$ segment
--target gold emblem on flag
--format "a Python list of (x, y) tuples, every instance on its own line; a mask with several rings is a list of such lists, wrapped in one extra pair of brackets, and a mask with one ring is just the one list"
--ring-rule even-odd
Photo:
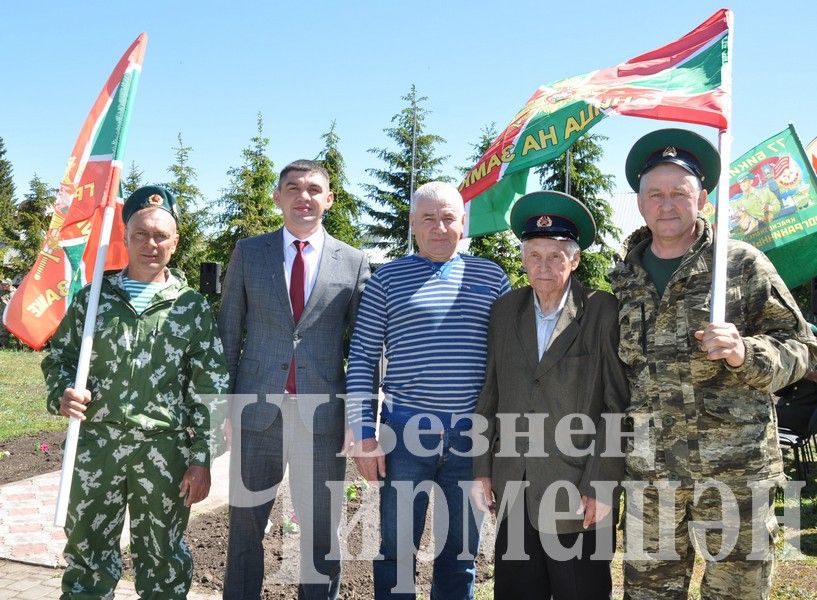
[(161, 206), (163, 204), (164, 200), (161, 195), (157, 194), (153, 194), (148, 198), (148, 202), (153, 205), (157, 206)]
[(676, 157), (677, 155), (677, 151), (675, 147), (669, 146), (663, 151), (662, 156), (663, 157)]
[(541, 228), (552, 227), (552, 219), (547, 215), (543, 215), (538, 218), (536, 223), (537, 227)]

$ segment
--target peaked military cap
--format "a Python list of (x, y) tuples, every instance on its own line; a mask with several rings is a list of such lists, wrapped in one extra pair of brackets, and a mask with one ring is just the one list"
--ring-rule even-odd
[(142, 209), (153, 206), (163, 209), (170, 213), (174, 220), (178, 221), (176, 202), (174, 195), (164, 187), (156, 186), (143, 186), (134, 191), (127, 199), (124, 203), (122, 214), (123, 221), (127, 223), (134, 213)]
[(522, 241), (537, 237), (543, 237), (562, 240), (572, 240), (578, 243), (583, 251), (595, 241), (596, 226), (591, 213), (579, 200), (565, 193), (554, 191), (539, 191), (527, 194), (518, 199), (512, 208), (510, 222), (514, 234)]
[(721, 167), (719, 153), (709, 140), (692, 131), (674, 128), (655, 130), (645, 135), (635, 142), (626, 159), (625, 171), (628, 182), (635, 191), (639, 191), (639, 185), (641, 176), (659, 164), (676, 164), (695, 176), (707, 192), (711, 192), (717, 185)]

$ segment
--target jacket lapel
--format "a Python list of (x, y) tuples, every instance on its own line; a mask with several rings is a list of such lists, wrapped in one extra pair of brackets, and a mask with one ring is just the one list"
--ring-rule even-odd
[(563, 309), (558, 319), (551, 338), (550, 347), (545, 351), (536, 371), (536, 375), (542, 375), (556, 364), (566, 353), (579, 333), (580, 329), (578, 322), (583, 311), (585, 296), (585, 289), (571, 276), (571, 288)]
[(267, 256), (271, 269), (273, 293), (280, 307), (287, 307), (287, 311), (294, 326), (290, 300), (285, 278), (284, 267), (283, 228), (269, 234), (266, 239), (267, 249)]
[(336, 279), (336, 272), (340, 263), (339, 254), (341, 247), (337, 240), (328, 234), (328, 232), (324, 232), (324, 244), (322, 253), (320, 258), (317, 276), (312, 290), (305, 306), (301, 318), (301, 322), (305, 321), (308, 317), (310, 313), (314, 311), (316, 306), (320, 306), (324, 304), (324, 297), (328, 292), (328, 283)]
[(531, 371), (534, 371), (539, 361), (533, 295), (533, 289), (529, 288), (530, 293), (526, 295), (526, 298), (520, 307), (519, 318), (515, 320), (516, 334), (519, 340), (526, 361)]

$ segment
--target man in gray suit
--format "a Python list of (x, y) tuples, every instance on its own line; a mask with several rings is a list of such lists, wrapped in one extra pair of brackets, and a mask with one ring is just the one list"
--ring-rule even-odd
[(262, 541), (277, 487), (288, 464), (293, 501), (301, 527), (301, 567), (299, 598), (337, 598), (340, 582), (340, 557), (328, 555), (337, 536), (341, 497), (332, 498), (326, 481), (344, 481), (345, 459), (338, 454), (344, 443), (344, 402), (338, 395), (345, 393), (344, 339), (354, 322), (360, 295), (370, 274), (365, 254), (331, 237), (322, 226), (323, 213), (331, 207), (334, 198), (326, 170), (317, 162), (298, 160), (283, 168), (273, 197), (284, 216), (284, 228), (237, 242), (226, 274), (219, 321), (233, 394), (231, 413), (232, 452), (230, 531), (224, 599), (259, 599), (264, 573)]
[(521, 197), (511, 212), (511, 228), (522, 241), (522, 257), (531, 285), (509, 293), (495, 302), (490, 319), (486, 376), (476, 412), (487, 419), (489, 452), (474, 458), (475, 485), (471, 493), (477, 507), (484, 511), (493, 509), (495, 493), (500, 509), (495, 558), (495, 598), (592, 600), (610, 597), (612, 587), (609, 564), (614, 547), (612, 542), (614, 491), (623, 475), (623, 454), (620, 446), (607, 449), (607, 415), (616, 424), (628, 401), (628, 383), (617, 353), (618, 337), (617, 304), (612, 294), (584, 288), (572, 275), (579, 264), (581, 250), (594, 243), (595, 225), (591, 214), (578, 200), (559, 192), (537, 192)]

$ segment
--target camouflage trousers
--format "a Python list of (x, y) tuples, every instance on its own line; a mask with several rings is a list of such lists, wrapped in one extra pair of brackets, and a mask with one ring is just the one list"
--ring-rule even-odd
[(123, 569), (120, 545), (126, 506), (130, 516), (130, 547), (134, 570), (136, 591), (142, 599), (185, 599), (192, 580), (192, 557), (182, 537), (190, 514), (179, 497), (179, 486), (188, 464), (187, 434), (183, 432), (162, 432), (150, 434), (140, 430), (100, 424), (83, 424), (80, 435), (65, 530), (68, 539), (64, 552), (67, 565), (62, 581), (62, 600), (111, 599)]
[(665, 488), (647, 487), (643, 494), (627, 491), (625, 525), (624, 600), (687, 600), (696, 551), (704, 557), (705, 568), (700, 590), (702, 600), (744, 600), (767, 599), (771, 588), (774, 565), (774, 541), (778, 528), (773, 506), (774, 486), (771, 482), (760, 482), (760, 486), (754, 491), (745, 485), (712, 484), (726, 490), (700, 483), (693, 487), (681, 486), (674, 490)]

